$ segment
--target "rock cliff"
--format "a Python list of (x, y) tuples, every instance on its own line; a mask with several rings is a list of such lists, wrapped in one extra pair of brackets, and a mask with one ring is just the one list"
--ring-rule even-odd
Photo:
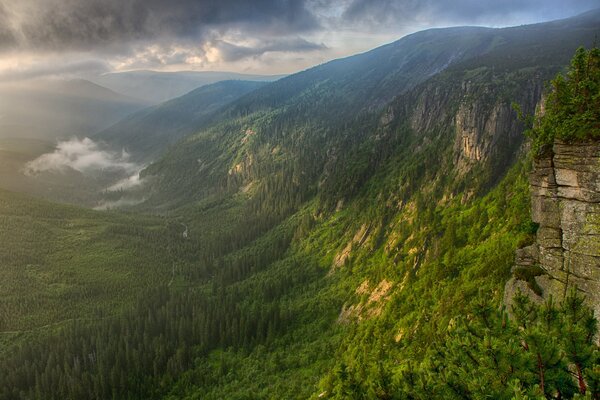
[(596, 317), (600, 317), (600, 142), (592, 142), (572, 144), (555, 141), (551, 153), (534, 161), (534, 168), (530, 176), (532, 200), (532, 221), (538, 225), (535, 242), (530, 246), (517, 250), (513, 270), (513, 277), (507, 282), (505, 290), (505, 304), (509, 305), (516, 291), (520, 290), (536, 301), (541, 301), (551, 296), (556, 300), (561, 300), (571, 286), (584, 293), (589, 305), (594, 309)]
[[(414, 106), (408, 119), (412, 129), (422, 135), (433, 132), (446, 132), (454, 134), (453, 153), (453, 165), (459, 176), (463, 176), (476, 166), (488, 165), (499, 177), (511, 165), (522, 146), (523, 140), (523, 127), (511, 105), (512, 100), (521, 104), (525, 113), (533, 114), (540, 105), (545, 80), (549, 77), (548, 72), (536, 71), (524, 72), (517, 77), (509, 74), (494, 73), (488, 70), (483, 70), (476, 73), (449, 73), (418, 88), (419, 93), (414, 100)], [(403, 117), (402, 112), (395, 112), (396, 116)], [(505, 82), (501, 86), (498, 82)]]

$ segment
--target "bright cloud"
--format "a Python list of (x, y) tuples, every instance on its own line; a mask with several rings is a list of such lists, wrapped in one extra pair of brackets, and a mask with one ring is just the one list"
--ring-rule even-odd
[(69, 140), (58, 143), (54, 152), (50, 153), (44, 154), (27, 164), (25, 170), (27, 174), (37, 174), (45, 171), (56, 172), (64, 172), (70, 169), (85, 173), (114, 170), (120, 170), (129, 173), (139, 172), (140, 166), (135, 163), (129, 161), (129, 156), (125, 151), (118, 153), (103, 149), (95, 142), (88, 138), (80, 139), (74, 138)]
[(107, 188), (107, 191), (124, 191), (132, 189), (140, 186), (144, 183), (140, 176), (138, 171), (130, 176), (119, 181)]

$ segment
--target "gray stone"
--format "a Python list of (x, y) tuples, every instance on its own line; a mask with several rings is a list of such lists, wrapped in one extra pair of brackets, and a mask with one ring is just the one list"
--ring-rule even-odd
[(578, 177), (577, 171), (569, 169), (561, 169), (555, 168), (554, 173), (556, 184), (560, 186), (569, 186), (575, 188), (579, 188), (578, 180), (577, 175)]
[(550, 272), (563, 270), (563, 250), (560, 248), (548, 248), (540, 247), (540, 251), (539, 264), (545, 269)]
[(513, 278), (508, 281), (505, 288), (505, 304), (509, 305), (516, 291), (519, 290), (538, 302), (552, 297), (560, 301), (569, 290), (574, 287), (585, 295), (587, 303), (595, 310), (596, 316), (600, 318), (600, 142), (575, 143), (573, 144), (556, 141), (551, 154), (534, 161), (534, 168), (530, 175), (532, 220), (539, 224), (534, 245), (517, 250), (514, 261), (517, 266), (529, 266), (540, 265), (547, 273), (534, 278), (542, 290), (541, 297), (529, 289), (526, 283)]
[(537, 246), (532, 245), (519, 249), (517, 249), (515, 257), (515, 264), (519, 266), (532, 266), (538, 264), (538, 260), (539, 256)]
[(541, 248), (562, 248), (562, 233), (561, 229), (551, 227), (547, 226), (543, 226), (538, 229), (537, 236), (537, 242)]

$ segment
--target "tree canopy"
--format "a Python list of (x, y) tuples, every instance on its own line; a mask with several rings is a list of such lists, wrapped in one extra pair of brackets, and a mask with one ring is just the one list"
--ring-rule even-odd
[(555, 138), (570, 142), (575, 140), (600, 139), (600, 49), (596, 47), (589, 50), (581, 47), (576, 51), (566, 75), (559, 73), (551, 82), (551, 89), (546, 101), (545, 108), (529, 132), (533, 139), (534, 152), (541, 153), (547, 145), (551, 145)]

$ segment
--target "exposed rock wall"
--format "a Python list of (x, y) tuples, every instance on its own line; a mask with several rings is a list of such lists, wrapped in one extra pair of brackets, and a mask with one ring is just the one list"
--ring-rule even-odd
[[(511, 165), (510, 160), (522, 143), (522, 125), (518, 119), (509, 101), (499, 93), (497, 88), (487, 88), (483, 90), (467, 82), (463, 86), (464, 93), (455, 117), (456, 136), (454, 146), (454, 153), (456, 169), (462, 173), (469, 171), (472, 166), (493, 158), (501, 158), (500, 164)], [(543, 88), (541, 81), (534, 78), (523, 82), (520, 90), (514, 93), (524, 108), (533, 112), (539, 104)]]
[[(410, 127), (417, 132), (438, 132), (447, 129), (456, 132), (453, 148), (453, 161), (455, 168), (461, 175), (470, 171), (474, 166), (491, 163), (494, 170), (501, 176), (504, 169), (512, 165), (512, 161), (521, 148), (523, 139), (523, 127), (511, 105), (513, 100), (520, 104), (526, 114), (533, 114), (539, 105), (543, 90), (544, 75), (533, 73), (519, 79), (518, 85), (512, 86), (508, 94), (503, 88), (510, 85), (499, 85), (489, 82), (495, 80), (512, 82), (513, 77), (501, 76), (480, 76), (475, 78), (459, 75), (448, 78), (449, 82), (433, 82), (421, 88), (415, 99), (415, 106), (410, 115)], [(389, 112), (383, 122), (391, 119), (388, 115), (394, 115)]]
[(507, 283), (505, 291), (505, 303), (509, 304), (518, 289), (538, 301), (551, 297), (560, 300), (571, 287), (575, 287), (585, 295), (590, 306), (594, 308), (596, 316), (600, 318), (600, 142), (569, 144), (556, 141), (551, 154), (536, 160), (530, 178), (532, 201), (532, 220), (539, 225), (534, 244), (525, 248), (517, 250), (513, 277)]

